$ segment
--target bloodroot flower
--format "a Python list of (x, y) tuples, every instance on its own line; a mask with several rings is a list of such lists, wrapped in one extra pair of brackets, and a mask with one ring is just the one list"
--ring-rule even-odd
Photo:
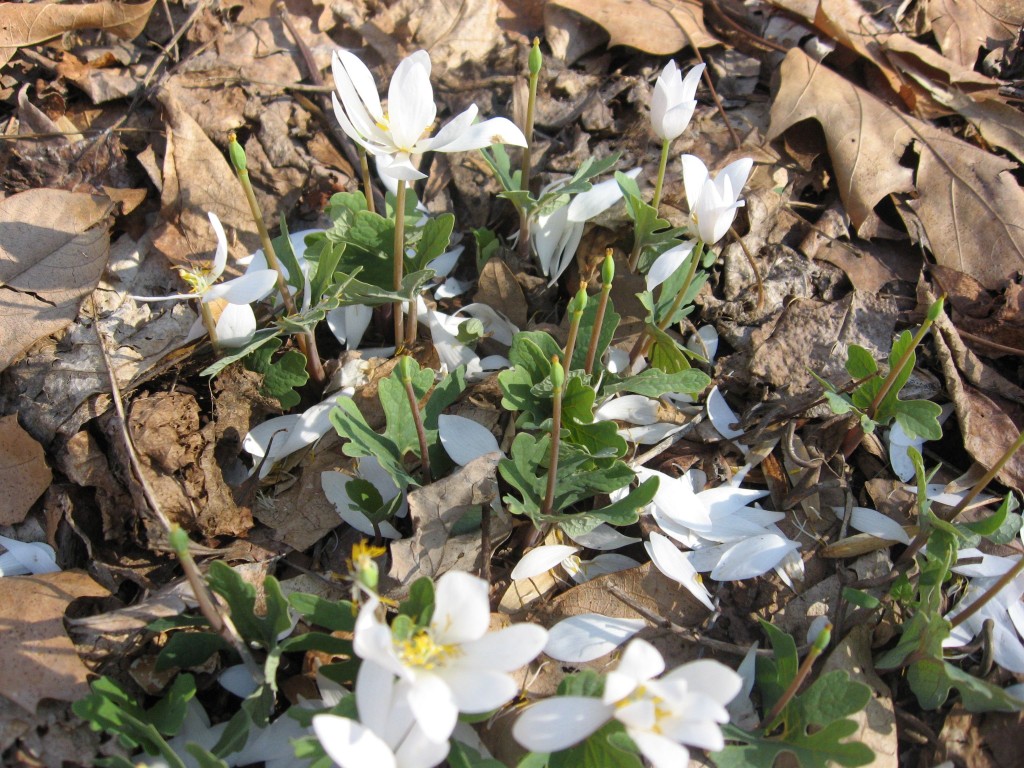
[(506, 118), (493, 118), (474, 124), (479, 109), (472, 105), (450, 121), (432, 138), (428, 134), (437, 114), (430, 79), (431, 62), (426, 51), (417, 51), (402, 61), (395, 70), (389, 87), (387, 109), (382, 106), (372, 74), (356, 56), (340, 49), (333, 56), (332, 67), (337, 93), (332, 95), (336, 117), (345, 134), (377, 158), (379, 172), (399, 180), (412, 181), (426, 177), (411, 164), (411, 156), (431, 151), (452, 152), (476, 149), (499, 143), (525, 147), (528, 143), (519, 128)]

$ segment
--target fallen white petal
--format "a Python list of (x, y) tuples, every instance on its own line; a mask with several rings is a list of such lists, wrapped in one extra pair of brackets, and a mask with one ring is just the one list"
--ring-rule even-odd
[(698, 328), (696, 333), (690, 336), (686, 344), (687, 348), (703, 357), (710, 362), (713, 362), (717, 352), (719, 341), (719, 336), (715, 327), (710, 325), (706, 325)]
[(480, 456), (500, 450), (497, 440), (491, 432), (480, 423), (468, 418), (455, 415), (441, 414), (438, 419), (438, 429), (441, 442), (444, 449), (456, 464), (464, 466)]
[(603, 404), (594, 412), (595, 420), (607, 420), (624, 421), (639, 425), (649, 425), (654, 424), (658, 421), (659, 404), (657, 400), (641, 395), (632, 394), (610, 399)]
[[(910, 537), (899, 524), (887, 516), (873, 509), (862, 507), (853, 507), (850, 516), (850, 525), (857, 530), (887, 541), (894, 541), (906, 544), (910, 544)], [(841, 507), (834, 507), (833, 511), (841, 520), (846, 511)]]
[(9, 576), (30, 574), (34, 575), (57, 572), (61, 570), (57, 565), (54, 550), (47, 544), (40, 542), (26, 543), (0, 535), (0, 544), (8, 551), (0, 556), (0, 576)]
[(714, 604), (710, 594), (700, 579), (696, 570), (687, 555), (681, 552), (663, 535), (656, 532), (651, 532), (649, 541), (645, 543), (645, 547), (652, 561), (659, 571), (669, 578), (678, 582), (710, 610), (714, 610)]
[(575, 583), (584, 583), (597, 577), (638, 567), (642, 564), (627, 556), (615, 553), (607, 553), (595, 556), (592, 560), (580, 562), (575, 572), (571, 574)]
[(243, 700), (257, 690), (258, 685), (244, 664), (238, 664), (224, 669), (218, 676), (218, 683), (228, 691)]
[(563, 620), (550, 629), (548, 639), (544, 652), (553, 659), (570, 663), (580, 663), (594, 660), (612, 651), (646, 626), (645, 621), (638, 619), (625, 619), (608, 617), (598, 614), (582, 614)]
[(570, 536), (575, 542), (587, 548), (597, 550), (614, 550), (632, 544), (640, 542), (640, 538), (626, 536), (607, 523), (601, 523), (591, 531), (584, 533)]
[(579, 547), (564, 545), (542, 545), (527, 552), (511, 572), (511, 579), (517, 580), (535, 577), (555, 567), (566, 558), (580, 551)]
[(719, 581), (739, 580), (762, 575), (782, 560), (786, 553), (798, 547), (798, 544), (776, 534), (767, 534), (746, 539), (732, 546), (720, 559), (717, 566), (712, 570), (711, 577)]
[[(709, 393), (706, 406), (708, 415), (715, 429), (724, 437), (728, 439), (733, 439), (742, 435), (744, 431), (731, 426), (739, 421), (738, 417), (728, 404), (716, 385)], [(746, 452), (744, 447), (740, 443), (739, 447)]]

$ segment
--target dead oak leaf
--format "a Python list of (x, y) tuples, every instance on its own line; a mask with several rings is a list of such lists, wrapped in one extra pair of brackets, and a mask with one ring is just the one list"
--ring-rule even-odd
[(102, 29), (124, 39), (131, 39), (142, 33), (156, 0), (148, 0), (139, 4), (101, 2), (79, 5), (52, 3), (0, 3), (0, 68), (7, 64), (18, 48), (37, 44), (59, 36), (71, 30), (86, 29)]
[(12, 525), (23, 521), (28, 510), (51, 483), (52, 474), (45, 461), (43, 448), (19, 425), (17, 414), (12, 414), (0, 419), (0, 525)]
[(52, 189), (33, 189), (0, 201), (0, 307), (0, 370), (6, 368), (24, 351), (38, 340), (65, 328), (77, 318), (81, 302), (97, 285), (108, 258), (110, 247), (107, 219), (113, 204), (105, 197)]
[[(872, 237), (882, 225), (873, 207), (889, 194), (918, 194), (909, 204), (908, 230), (918, 231), (938, 263), (966, 272), (991, 289), (1000, 285), (1024, 264), (1024, 194), (1011, 174), (1014, 164), (945, 133), (927, 123), (897, 111), (798, 49), (791, 49), (781, 67), (781, 83), (772, 106), (769, 139), (773, 139), (803, 120), (815, 120), (822, 128), (835, 173), (839, 195), (861, 237)], [(917, 173), (900, 163), (908, 147), (919, 155)]]
[(0, 603), (0, 694), (34, 714), (40, 699), (49, 698), (73, 702), (89, 693), (86, 682), (89, 672), (77, 654), (74, 645), (64, 630), (63, 615), (70, 602), (80, 597), (101, 597), (108, 592), (83, 572), (68, 571), (42, 575), (3, 578), (4, 599)]

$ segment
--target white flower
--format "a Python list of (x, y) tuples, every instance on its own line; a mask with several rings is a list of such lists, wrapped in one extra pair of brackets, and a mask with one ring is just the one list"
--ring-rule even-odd
[[(321, 475), (321, 483), (326, 497), (336, 508), (341, 518), (352, 527), (367, 536), (373, 536), (377, 534), (371, 522), (361, 508), (350, 496), (347, 485), (353, 478), (348, 474), (338, 471), (323, 471)], [(375, 457), (363, 457), (358, 460), (358, 478), (370, 482), (380, 495), (383, 502), (388, 503), (401, 493), (401, 490)], [(400, 539), (401, 535), (389, 521), (383, 520), (378, 523), (379, 535), (389, 539)], [(403, 499), (395, 513), (395, 517), (405, 517), (408, 511), (408, 503)]]
[[(594, 185), (587, 191), (576, 195), (570, 203), (559, 207), (549, 213), (536, 217), (531, 225), (530, 234), (533, 247), (544, 275), (550, 277), (549, 284), (553, 284), (570, 264), (581, 241), (585, 223), (614, 205), (621, 197), (621, 189), (614, 178)], [(542, 192), (542, 197), (564, 184), (566, 180), (559, 180), (549, 185)], [(642, 170), (636, 167), (625, 174), (634, 179)]]
[(411, 157), (429, 151), (455, 152), (481, 148), (498, 143), (526, 146), (527, 142), (521, 131), (507, 118), (493, 118), (474, 125), (478, 109), (474, 104), (451, 120), (433, 138), (427, 135), (436, 115), (430, 76), (431, 63), (426, 51), (417, 51), (402, 61), (395, 70), (389, 87), (387, 111), (382, 107), (372, 75), (364, 64), (347, 50), (335, 51), (332, 66), (337, 93), (332, 95), (336, 118), (347, 135), (377, 158), (378, 172), (400, 180), (410, 181), (426, 177), (412, 166)]
[(416, 723), (408, 701), (408, 683), (397, 679), (387, 669), (370, 661), (363, 661), (356, 680), (355, 694), (359, 721), (328, 714), (315, 715), (312, 720), (313, 730), (330, 758), (343, 768), (432, 768), (444, 760), (449, 750), (447, 738), (433, 739)]
[(537, 656), (546, 643), (548, 632), (539, 626), (522, 623), (489, 634), (490, 613), (487, 582), (466, 572), (449, 571), (436, 581), (434, 612), (429, 625), (407, 638), (394, 637), (390, 628), (376, 617), (377, 600), (369, 600), (360, 611), (356, 622), (353, 647), (358, 656), (385, 668), (404, 681), (403, 695), (416, 721), (430, 740), (443, 742), (452, 733), (458, 713), (477, 714), (491, 711), (510, 701), (517, 694), (518, 686), (508, 673), (522, 667)]
[(553, 697), (532, 706), (522, 714), (513, 728), (513, 735), (520, 744), (533, 752), (553, 752), (565, 749), (585, 739), (613, 718), (620, 721), (645, 758), (656, 768), (673, 768), (688, 765), (689, 753), (684, 744), (717, 752), (725, 746), (720, 725), (729, 721), (725, 706), (740, 690), (743, 681), (735, 672), (716, 661), (704, 660), (687, 663), (662, 676), (664, 662), (657, 650), (645, 641), (635, 638), (626, 648), (617, 669), (607, 675), (602, 699), (574, 696)]
[(681, 135), (690, 121), (697, 103), (695, 98), (696, 90), (705, 67), (702, 63), (690, 69), (684, 78), (674, 61), (670, 61), (659, 76), (656, 82), (651, 102), (651, 121), (654, 132), (664, 141), (671, 141)]
[(745, 202), (738, 197), (752, 170), (753, 162), (752, 158), (743, 158), (732, 163), (712, 179), (705, 164), (698, 157), (686, 154), (682, 156), (684, 186), (690, 213), (691, 224), (705, 244), (710, 245), (718, 242), (728, 231), (735, 217), (736, 212)]
[[(217, 216), (211, 211), (208, 215), (218, 242), (213, 261), (210, 265), (179, 269), (182, 279), (192, 288), (190, 293), (157, 297), (135, 296), (136, 300), (149, 302), (198, 298), (205, 304), (221, 298), (227, 302), (216, 324), (217, 342), (229, 346), (244, 346), (252, 337), (256, 330), (255, 316), (250, 304), (266, 297), (273, 291), (277, 280), (277, 272), (267, 269), (254, 269), (235, 279), (216, 283), (226, 268), (228, 248), (225, 232)], [(192, 332), (189, 338), (197, 338), (201, 333)], [(200, 320), (196, 330), (203, 328)]]
[[(1001, 667), (1017, 674), (1024, 674), (1024, 604), (1021, 599), (1024, 594), (1024, 574), (1020, 574), (1003, 588), (979, 610), (954, 629), (944, 642), (943, 646), (956, 646), (965, 645), (982, 632), (986, 619), (993, 619), (993, 659)], [(980, 563), (957, 565), (951, 569), (957, 573), (970, 577), (969, 586), (963, 598), (945, 617), (949, 621), (975, 602), (1011, 568), (1016, 564), (1018, 559), (984, 554), (976, 549), (964, 549), (959, 552), (959, 560), (980, 558)]]
[(26, 543), (0, 535), (0, 544), (6, 551), (0, 555), (0, 577), (30, 574), (35, 575), (60, 571), (53, 548), (43, 542), (32, 542)]
[(329, 396), (322, 402), (311, 407), (301, 414), (290, 414), (272, 418), (254, 427), (243, 439), (242, 446), (255, 460), (257, 466), (263, 458), (260, 478), (267, 476), (273, 468), (276, 461), (312, 444), (324, 436), (331, 428), (329, 414), (340, 398), (351, 396), (354, 390), (347, 388)]

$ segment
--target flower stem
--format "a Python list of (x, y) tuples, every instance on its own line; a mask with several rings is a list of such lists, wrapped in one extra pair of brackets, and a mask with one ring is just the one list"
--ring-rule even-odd
[(416, 363), (407, 355), (403, 355), (398, 362), (398, 374), (406, 393), (413, 419), (419, 444), (421, 459), (421, 466), (424, 484), (428, 484), (432, 482), (430, 463), (427, 440), (423, 422), (415, 392), (413, 388), (413, 374)]
[(216, 325), (213, 318), (212, 313), (207, 303), (200, 301), (200, 311), (201, 317), (215, 351), (219, 353), (220, 346), (216, 331)]
[(608, 248), (605, 255), (605, 259), (602, 265), (602, 286), (595, 317), (593, 330), (589, 344), (584, 366), (585, 371), (588, 375), (592, 373), (604, 319), (614, 279), (614, 262), (612, 249)]
[[(399, 180), (396, 194), (394, 239), (393, 250), (393, 288), (396, 292), (401, 289), (404, 266), (404, 213), (406, 197), (406, 184), (405, 180)], [(401, 352), (403, 345), (403, 307), (402, 302), (397, 301), (393, 303), (394, 336), (396, 347), (396, 354)]]
[(552, 420), (548, 474), (545, 497), (541, 511), (542, 516), (551, 515), (557, 481), (558, 461), (562, 406), (562, 396), (565, 376), (564, 371), (557, 358), (553, 356), (551, 364), (551, 375), (553, 386)]
[[(663, 331), (668, 328), (672, 319), (678, 312), (694, 279), (697, 267), (703, 255), (704, 243), (698, 240), (691, 254), (691, 261), (683, 284), (668, 312), (657, 324), (657, 328)], [(645, 327), (630, 353), (630, 368), (632, 368), (636, 361), (647, 354), (653, 339)]]
[(578, 336), (579, 327), (587, 301), (587, 283), (583, 281), (577, 293), (571, 301), (568, 308), (570, 319), (570, 323), (567, 340), (562, 360), (564, 368), (567, 372), (572, 369), (572, 360)]
[[(277, 286), (288, 315), (296, 315), (296, 306), (287, 285), (283, 270), (278, 259), (253, 190), (249, 176), (245, 154), (234, 133), (229, 135), (229, 153), (248, 204), (261, 241), (268, 267), (277, 272)], [(310, 330), (296, 335), (296, 340), (299, 348), (306, 360), (306, 369), (311, 379), (319, 386), (325, 386), (327, 378), (319, 357), (314, 334)]]
[(375, 213), (375, 207), (372, 184), (368, 163), (368, 156), (365, 148), (359, 146), (358, 151), (360, 170), (364, 191), (364, 195), (368, 212)]
[(406, 317), (405, 346), (410, 347), (416, 342), (418, 325), (418, 315), (417, 300), (414, 298), (409, 301)]
[(794, 697), (809, 674), (815, 661), (827, 647), (830, 641), (832, 628), (831, 624), (827, 624), (817, 636), (793, 679), (762, 722), (763, 729), (768, 733), (775, 725), (776, 721), (785, 708)]
[(1000, 577), (998, 581), (993, 585), (967, 608), (952, 618), (950, 622), (950, 628), (954, 629), (976, 613), (996, 596), (999, 592), (1016, 578), (1024, 569), (1024, 556), (1022, 556), (1013, 567)]
[(670, 144), (670, 140), (663, 140), (662, 145), (657, 178), (652, 203), (652, 207), (657, 211), (660, 205), (662, 195), (665, 173), (666, 173)]
[[(532, 157), (531, 153), (534, 135), (535, 119), (535, 110), (539, 75), (542, 64), (542, 58), (539, 46), (539, 38), (535, 37), (531, 49), (528, 60), (529, 76), (527, 111), (523, 128), (523, 133), (528, 144), (522, 151), (520, 189), (529, 193), (530, 188), (531, 164)], [(525, 206), (519, 206), (520, 228), (517, 246), (521, 258), (528, 259), (529, 255), (529, 239), (530, 221), (529, 212)]]

